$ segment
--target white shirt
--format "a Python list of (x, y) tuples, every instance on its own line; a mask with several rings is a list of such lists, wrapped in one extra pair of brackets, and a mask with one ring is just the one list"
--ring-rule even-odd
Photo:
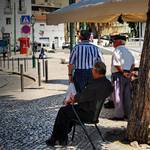
[(120, 67), (124, 70), (130, 70), (132, 65), (134, 64), (134, 60), (135, 61), (133, 56), (131, 52), (123, 45), (119, 46), (114, 50), (112, 57), (111, 72), (113, 73), (118, 72), (118, 71), (115, 66), (122, 66)]

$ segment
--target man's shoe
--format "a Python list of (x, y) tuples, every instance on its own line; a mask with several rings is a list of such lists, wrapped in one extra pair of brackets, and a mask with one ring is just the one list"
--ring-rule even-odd
[(112, 108), (116, 108), (114, 106), (114, 102), (109, 100), (109, 102), (108, 100), (105, 104), (104, 102), (104, 108), (111, 109)]
[(50, 137), (47, 141), (46, 139), (46, 144), (49, 146), (55, 146), (56, 142), (56, 139), (55, 138), (51, 136), (51, 139)]
[(67, 145), (67, 141), (59, 141), (59, 145), (66, 146)]
[(64, 138), (66, 139), (60, 139), (59, 141), (59, 145), (66, 146), (68, 143), (68, 137)]

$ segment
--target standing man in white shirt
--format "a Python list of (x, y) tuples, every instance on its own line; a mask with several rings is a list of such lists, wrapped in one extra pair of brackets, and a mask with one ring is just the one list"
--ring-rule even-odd
[(115, 115), (114, 119), (121, 119), (128, 118), (130, 113), (131, 107), (131, 80), (130, 82), (131, 76), (131, 72), (133, 71), (134, 67), (134, 58), (131, 52), (125, 47), (126, 37), (121, 35), (116, 35), (113, 40), (113, 45), (115, 49), (112, 56), (112, 62), (111, 66), (112, 76), (112, 81), (114, 85), (113, 99), (115, 107)]

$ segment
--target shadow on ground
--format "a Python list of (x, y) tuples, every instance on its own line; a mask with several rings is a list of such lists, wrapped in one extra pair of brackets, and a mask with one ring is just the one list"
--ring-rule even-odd
[[(57, 113), (59, 109), (62, 105), (64, 94), (58, 94), (60, 95), (55, 95), (29, 101), (23, 100), (22, 99), (16, 100), (15, 96), (10, 95), (0, 96), (0, 145), (3, 149), (7, 150), (11, 149), (15, 149), (32, 150), (32, 149), (45, 150), (53, 149), (53, 148), (45, 146), (45, 141), (51, 134), (53, 126)], [(91, 150), (92, 148), (88, 140), (82, 131), (81, 127), (77, 127), (74, 140), (73, 142), (70, 141), (71, 137), (71, 133), (69, 136), (69, 146), (64, 148), (56, 147), (54, 149), (70, 149), (69, 147), (73, 147), (73, 149), (84, 149)], [(98, 124), (105, 138), (108, 143), (114, 140), (118, 140), (122, 141), (125, 134), (125, 130), (120, 128), (106, 128)], [(87, 129), (94, 143), (98, 149), (102, 148), (103, 143), (97, 132), (93, 126), (88, 126)]]
[[(68, 85), (68, 80), (59, 79), (57, 80), (48, 80), (47, 83), (50, 84), (59, 84)], [(45, 82), (44, 80), (43, 82)]]

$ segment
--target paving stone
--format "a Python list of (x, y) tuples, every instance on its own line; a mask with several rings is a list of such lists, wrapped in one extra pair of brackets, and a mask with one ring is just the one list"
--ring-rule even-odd
[[(63, 100), (65, 96), (64, 94), (67, 87), (67, 76), (66, 78), (67, 70), (67, 66), (64, 64), (60, 64), (60, 58), (67, 58), (69, 53), (60, 53), (50, 54), (51, 58), (49, 61), (50, 65), (49, 66), (51, 71), (49, 75), (50, 80), (48, 84), (42, 83), (43, 84), (42, 88), (32, 85), (25, 89), (23, 93), (15, 90), (11, 92), (0, 95), (0, 150), (54, 150), (90, 150), (92, 149), (91, 145), (81, 129), (81, 127), (77, 127), (73, 143), (70, 141), (72, 133), (69, 136), (69, 143), (67, 147), (55, 146), (55, 148), (49, 147), (46, 146), (45, 141), (50, 136), (52, 132), (53, 126), (57, 113), (59, 109), (62, 105)], [(109, 110), (103, 109), (101, 115), (100, 122), (98, 125), (102, 132), (107, 142), (103, 142), (93, 127), (94, 126), (87, 126), (87, 129), (94, 143), (98, 150), (122, 150), (123, 145), (116, 143), (114, 145), (113, 141), (122, 139), (118, 135), (116, 140), (117, 133), (122, 136), (124, 132), (124, 128), (126, 128), (127, 122), (123, 121), (123, 122), (119, 121), (117, 122), (107, 119), (113, 114), (113, 110)], [(111, 56), (107, 55), (108, 63)], [(127, 150), (130, 150), (130, 147), (128, 146)], [(35, 71), (30, 73), (32, 74), (36, 72)], [(61, 69), (61, 74), (59, 73)]]

